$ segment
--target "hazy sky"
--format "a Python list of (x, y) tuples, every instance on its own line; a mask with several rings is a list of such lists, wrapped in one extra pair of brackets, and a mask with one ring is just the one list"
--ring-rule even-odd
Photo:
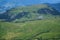
[(6, 8), (9, 7), (16, 6), (20, 6), (21, 5), (22, 6), (35, 4), (46, 3), (60, 3), (60, 0), (0, 0), (0, 6), (2, 6)]
[(12, 3), (23, 5), (24, 3), (24, 5), (29, 4), (34, 4), (45, 3), (60, 3), (60, 0), (0, 0), (0, 4)]
[(0, 6), (10, 7), (11, 6), (20, 6), (21, 5), (22, 6), (35, 4), (46, 3), (60, 3), (60, 0), (0, 0)]

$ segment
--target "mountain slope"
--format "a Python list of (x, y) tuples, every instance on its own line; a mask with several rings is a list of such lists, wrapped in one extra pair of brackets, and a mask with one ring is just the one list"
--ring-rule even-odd
[(54, 4), (50, 4), (50, 5), (60, 12), (60, 3), (56, 3)]
[[(60, 40), (60, 13), (56, 10), (50, 6), (46, 4), (43, 4), (39, 5), (35, 5), (23, 7), (19, 7), (13, 8), (9, 10), (8, 9), (5, 13), (1, 14), (0, 15), (0, 40)], [(5, 21), (5, 22), (4, 23), (4, 21)]]
[[(2, 15), (4, 17), (2, 18), (6, 20), (4, 21), (9, 21), (10, 22), (15, 20), (15, 22), (17, 18), (18, 19), (21, 21), (32, 20), (39, 19), (43, 19), (45, 17), (42, 17), (49, 14), (52, 15), (60, 15), (60, 14), (57, 10), (46, 4), (42, 4), (38, 5), (35, 5), (22, 7), (12, 8), (11, 10), (7, 10), (5, 13), (1, 14), (0, 15)], [(1, 16), (0, 19), (2, 19)], [(4, 18), (5, 16), (6, 18), (7, 19)], [(4, 14), (5, 14), (5, 15), (4, 16)]]

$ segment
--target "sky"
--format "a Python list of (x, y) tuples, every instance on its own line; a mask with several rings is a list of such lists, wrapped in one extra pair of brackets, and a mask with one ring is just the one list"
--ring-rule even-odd
[(50, 4), (55, 3), (60, 3), (60, 0), (0, 0), (0, 13), (3, 9), (4, 10), (14, 7), (19, 6), (23, 6), (36, 4), (47, 3), (52, 3)]
[(7, 3), (18, 5), (26, 5), (35, 4), (46, 3), (60, 3), (60, 0), (0, 0), (0, 5), (3, 5)]

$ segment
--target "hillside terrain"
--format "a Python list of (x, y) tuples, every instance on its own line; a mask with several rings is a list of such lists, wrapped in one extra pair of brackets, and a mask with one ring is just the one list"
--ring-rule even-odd
[(38, 5), (26, 6), (13, 8), (9, 10), (8, 10), (4, 13), (0, 14), (0, 19), (3, 19), (4, 21), (13, 22), (14, 20), (14, 22), (18, 21), (18, 22), (31, 20), (34, 20), (37, 19), (35, 20), (40, 19), (44, 19), (44, 17), (47, 18), (46, 16), (49, 15), (47, 16), (54, 15), (52, 16), (60, 15), (60, 11), (59, 13), (57, 10), (50, 6), (46, 4), (42, 4)]
[(53, 7), (60, 12), (60, 3), (55, 3), (57, 4), (51, 4), (52, 8)]
[(37, 40), (35, 39), (40, 40), (40, 39), (43, 40), (60, 40), (60, 19), (58, 18), (56, 19), (51, 19), (47, 20), (49, 19), (45, 20), (39, 20), (33, 21), (22, 23), (15, 23), (9, 22), (11, 23), (7, 22), (0, 22), (0, 39), (3, 40)]
[(13, 8), (9, 10), (8, 10), (4, 13), (0, 14), (0, 40), (60, 40), (60, 12), (59, 12), (54, 8), (46, 4), (39, 4), (41, 5), (36, 5), (26, 6)]

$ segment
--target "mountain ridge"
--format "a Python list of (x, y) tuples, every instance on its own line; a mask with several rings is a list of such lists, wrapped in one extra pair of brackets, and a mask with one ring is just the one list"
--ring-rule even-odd
[(23, 7), (19, 7), (13, 8), (9, 10), (8, 9), (5, 13), (1, 14), (0, 15), (3, 15), (1, 16), (0, 16), (0, 20), (2, 16), (3, 18), (1, 19), (4, 19), (4, 15), (6, 18), (5, 22), (6, 21), (12, 21), (18, 19), (22, 20), (20, 19), (24, 20), (23, 19), (25, 20), (32, 19), (36, 18), (43, 19), (43, 15), (42, 17), (39, 17), (41, 18), (38, 17), (42, 15), (41, 14), (45, 15), (49, 14), (54, 15), (60, 15), (60, 13), (54, 8), (46, 4), (42, 4), (38, 5), (35, 5)]

